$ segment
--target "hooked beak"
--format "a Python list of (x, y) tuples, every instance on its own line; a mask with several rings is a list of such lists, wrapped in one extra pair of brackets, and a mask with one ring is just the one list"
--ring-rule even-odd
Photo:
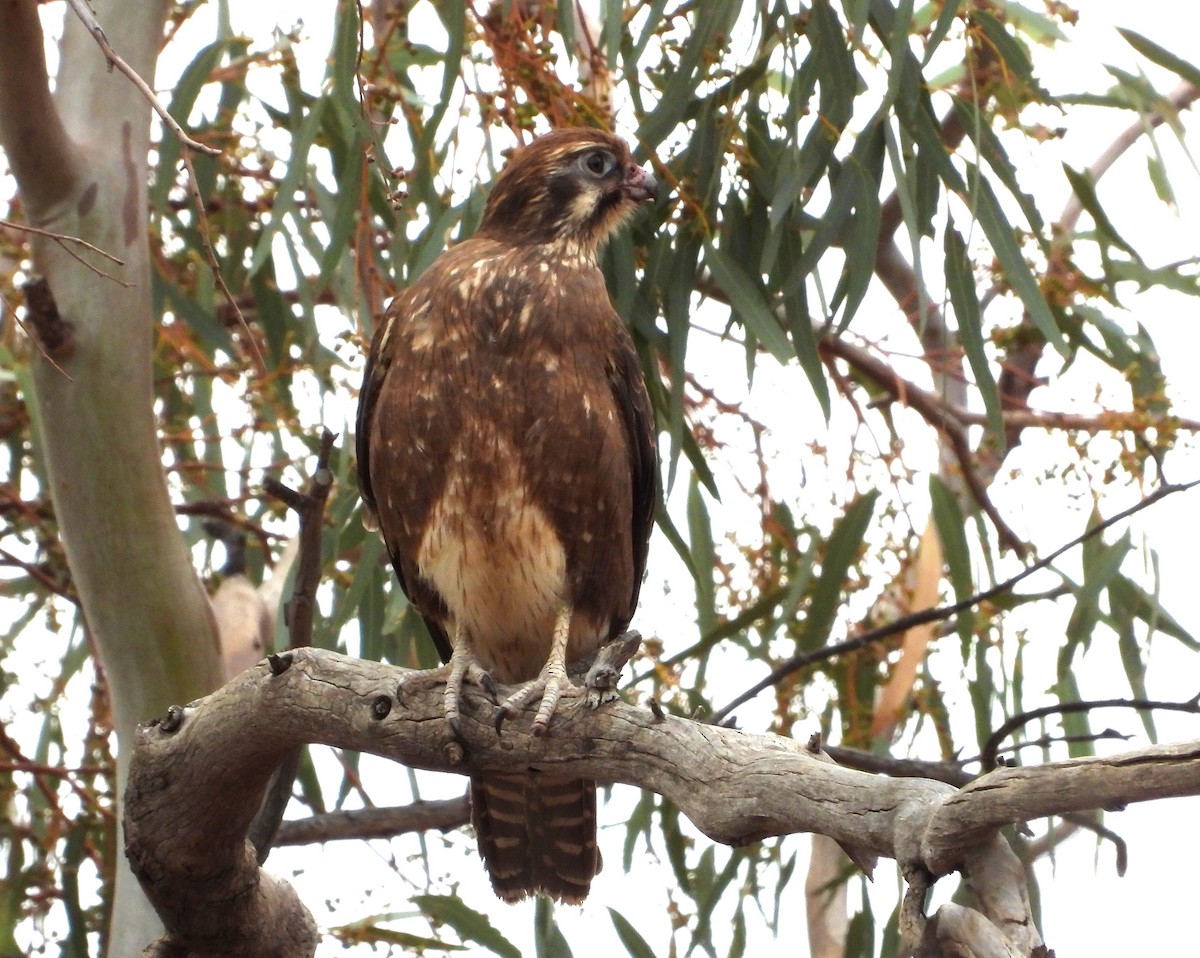
[(652, 173), (638, 166), (634, 165), (628, 168), (622, 186), (627, 195), (635, 201), (655, 200), (658, 195), (658, 182)]

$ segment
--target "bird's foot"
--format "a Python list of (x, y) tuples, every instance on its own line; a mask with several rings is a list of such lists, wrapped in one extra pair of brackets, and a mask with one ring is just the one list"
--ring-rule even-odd
[(449, 663), (444, 700), (444, 713), (455, 738), (462, 742), (461, 709), (462, 689), (466, 681), (472, 682), (485, 690), (494, 703), (497, 699), (498, 691), (495, 683), (491, 676), (479, 663), (469, 641), (461, 637), (455, 647)]
[(462, 692), (465, 684), (470, 682), (482, 688), (494, 704), (499, 698), (498, 687), (490, 674), (480, 665), (468, 643), (465, 648), (456, 646), (449, 663), (437, 668), (407, 673), (396, 689), (396, 700), (402, 704), (408, 694), (444, 685), (443, 709), (446, 719), (455, 738), (461, 742), (463, 738), (461, 719)]
[(562, 665), (552, 660), (546, 664), (537, 678), (522, 687), (503, 702), (497, 709), (495, 719), (496, 730), (499, 734), (504, 721), (512, 717), (540, 695), (541, 701), (531, 727), (532, 734), (539, 737), (545, 734), (561, 698), (581, 695), (584, 690), (572, 683)]
[(536, 736), (544, 735), (560, 699), (565, 695), (572, 696), (581, 694), (582, 690), (570, 681), (566, 668), (566, 655), (570, 631), (570, 609), (563, 607), (557, 616), (549, 655), (537, 678), (520, 689), (501, 704), (496, 713), (495, 724), (498, 735), (504, 721), (540, 695), (541, 701), (530, 731)]

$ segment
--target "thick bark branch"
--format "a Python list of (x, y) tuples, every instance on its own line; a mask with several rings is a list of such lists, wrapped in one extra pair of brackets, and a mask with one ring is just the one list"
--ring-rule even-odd
[(0, 0), (0, 141), (31, 214), (36, 218), (70, 193), (76, 178), (74, 145), (68, 136), (51, 94), (44, 49), (44, 41), (36, 0)]
[(322, 813), (304, 819), (283, 821), (275, 836), (275, 846), (309, 844), (337, 840), (360, 840), (370, 838), (391, 838), (408, 832), (437, 830), (444, 832), (466, 825), (471, 819), (467, 795), (455, 799), (420, 801), (405, 806), (377, 808), (364, 808), (351, 811)]
[[(44, 350), (33, 362), (38, 453), (42, 455), (72, 577), (107, 680), (119, 746), (118, 795), (124, 790), (126, 756), (138, 721), (217, 687), (223, 679), (213, 616), (179, 529), (164, 477), (153, 407), (151, 351), (154, 331), (147, 232), (150, 113), (140, 92), (123, 75), (111, 72), (90, 31), (73, 16), (66, 17), (53, 98), (50, 94), (34, 0), (0, 0), (0, 132), (32, 224), (48, 232), (78, 238), (122, 261), (117, 265), (84, 248), (70, 249), (46, 234), (33, 237), (33, 259), (72, 343), (69, 355), (52, 358)], [(168, 3), (163, 0), (94, 0), (94, 13), (129, 66), (148, 79), (154, 76)], [(126, 956), (146, 942), (158, 922), (127, 869), (117, 869), (108, 954)]]
[(921, 854), (935, 874), (957, 866), (964, 848), (1003, 825), (1057, 814), (1094, 809), (1120, 809), (1132, 802), (1200, 794), (1200, 741), (1151, 747), (1106, 758), (1081, 758), (1041, 766), (1000, 768), (971, 782), (946, 801), (927, 829)]
[[(1006, 824), (1056, 813), (1170, 796), (1200, 794), (1200, 743), (1151, 748), (1122, 756), (998, 770), (959, 790), (927, 779), (884, 777), (844, 768), (792, 740), (711, 726), (616, 702), (594, 710), (578, 702), (557, 714), (549, 735), (537, 739), (529, 733), (529, 714), (507, 725), (502, 738), (493, 729), (494, 706), (477, 694), (467, 695), (461, 744), (451, 737), (443, 717), (442, 686), (423, 674), (314, 649), (300, 649), (247, 671), (216, 693), (171, 713), (165, 721), (140, 730), (131, 766), (125, 810), (127, 851), (144, 888), (170, 930), (158, 955), (292, 955), (310, 953), (308, 913), (284, 884), (264, 881), (245, 836), (277, 761), (300, 743), (315, 742), (376, 754), (416, 767), (461, 773), (536, 768), (645, 787), (671, 799), (708, 837), (733, 845), (799, 832), (823, 833), (860, 853), (895, 858), (907, 876), (965, 870), (990, 927), (998, 928), (1021, 955), (1040, 944), (1032, 925), (1021, 871), (996, 831)], [(298, 938), (276, 941), (283, 926), (297, 930)]]

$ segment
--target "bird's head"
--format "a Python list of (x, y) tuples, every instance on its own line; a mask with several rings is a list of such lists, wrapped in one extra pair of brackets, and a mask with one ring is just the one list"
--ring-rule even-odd
[(561, 244), (573, 246), (592, 257), (613, 231), (624, 222), (640, 202), (657, 197), (656, 179), (635, 162), (626, 143), (617, 136), (594, 129), (565, 129), (546, 134), (516, 151), (496, 180), (488, 199), (479, 233), (517, 244)]

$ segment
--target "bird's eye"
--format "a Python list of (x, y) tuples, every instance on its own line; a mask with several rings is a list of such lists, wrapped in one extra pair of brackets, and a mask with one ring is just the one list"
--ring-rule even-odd
[(613, 168), (615, 161), (611, 155), (602, 151), (595, 151), (586, 155), (584, 159), (584, 164), (587, 170), (596, 177), (601, 177), (605, 175)]

